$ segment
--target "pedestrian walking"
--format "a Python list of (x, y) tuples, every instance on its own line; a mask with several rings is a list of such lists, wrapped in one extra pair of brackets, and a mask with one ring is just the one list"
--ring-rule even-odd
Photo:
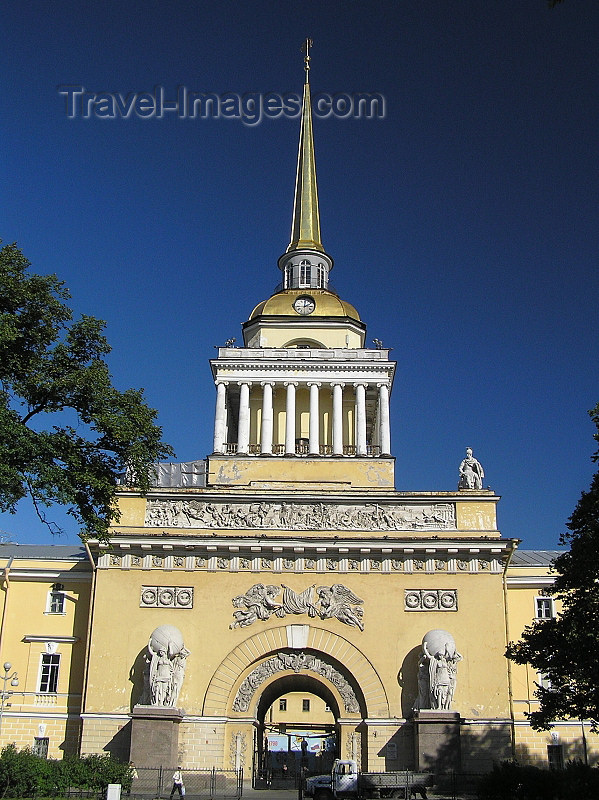
[(177, 791), (181, 799), (185, 796), (185, 788), (183, 782), (183, 778), (181, 768), (179, 765), (173, 775), (173, 785), (170, 794), (170, 800), (173, 800), (174, 793)]

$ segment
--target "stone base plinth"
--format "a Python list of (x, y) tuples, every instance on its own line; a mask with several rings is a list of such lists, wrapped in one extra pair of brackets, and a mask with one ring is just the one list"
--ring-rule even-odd
[(460, 716), (458, 712), (427, 710), (414, 711), (414, 735), (415, 767), (417, 771), (423, 771), (446, 772), (452, 770), (460, 771), (461, 767), (460, 738)]
[(178, 750), (179, 724), (185, 715), (183, 709), (165, 707), (136, 705), (133, 709), (132, 718), (130, 760), (138, 767), (156, 767), (161, 765), (167, 767), (177, 767), (179, 760)]

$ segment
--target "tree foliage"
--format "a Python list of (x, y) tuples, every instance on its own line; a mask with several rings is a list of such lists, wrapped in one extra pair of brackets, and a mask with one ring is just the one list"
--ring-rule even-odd
[(69, 790), (92, 791), (100, 793), (111, 783), (120, 783), (124, 790), (130, 789), (133, 775), (131, 766), (111, 758), (108, 754), (83, 756), (67, 755), (62, 760), (46, 759), (36, 755), (29, 747), (18, 751), (15, 744), (4, 746), (0, 754), (0, 797), (48, 797), (65, 796)]
[(31, 498), (41, 519), (46, 522), (44, 508), (56, 503), (63, 504), (82, 526), (82, 535), (106, 538), (109, 525), (119, 516), (114, 502), (118, 475), (128, 471), (143, 492), (150, 487), (152, 463), (173, 453), (162, 441), (162, 430), (155, 424), (156, 412), (146, 405), (142, 390), (129, 389), (123, 392), (114, 387), (105, 359), (111, 349), (103, 334), (104, 322), (84, 314), (77, 320), (66, 303), (71, 294), (55, 275), (37, 275), (28, 272), (30, 264), (15, 244), (0, 248), (0, 510), (15, 512), (18, 501), (27, 496)]
[(477, 789), (477, 795), (480, 800), (545, 800), (585, 800), (589, 798), (596, 798), (599, 794), (599, 768), (590, 767), (579, 761), (572, 761), (566, 764), (563, 770), (547, 769), (532, 765), (524, 765), (508, 761), (494, 766), (492, 771), (480, 780)]
[[(536, 622), (525, 628), (520, 641), (509, 644), (506, 655), (518, 664), (528, 663), (548, 677), (550, 688), (537, 687), (536, 694), (541, 706), (529, 715), (532, 726), (538, 729), (548, 729), (554, 720), (566, 718), (590, 719), (595, 729), (599, 728), (599, 649), (597, 645), (597, 632), (599, 628), (599, 472), (594, 475), (589, 490), (583, 493), (567, 525), (568, 531), (561, 536), (561, 544), (569, 545), (569, 550), (560, 555), (554, 562), (555, 581), (549, 591), (561, 604), (561, 609), (555, 618)], [(599, 442), (599, 404), (589, 412), (597, 428), (594, 438)], [(593, 457), (594, 462), (599, 460), (599, 450)]]

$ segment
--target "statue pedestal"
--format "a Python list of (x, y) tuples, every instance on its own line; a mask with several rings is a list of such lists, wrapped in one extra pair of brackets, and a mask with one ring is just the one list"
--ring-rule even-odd
[(424, 710), (415, 711), (413, 716), (414, 732), (415, 767), (419, 771), (446, 772), (452, 770), (460, 771), (461, 765), (460, 742), (460, 716), (458, 712), (431, 710)]
[(138, 767), (156, 767), (161, 765), (167, 767), (177, 767), (179, 758), (178, 749), (179, 724), (185, 715), (183, 709), (157, 706), (136, 705), (133, 709), (132, 718), (130, 760)]

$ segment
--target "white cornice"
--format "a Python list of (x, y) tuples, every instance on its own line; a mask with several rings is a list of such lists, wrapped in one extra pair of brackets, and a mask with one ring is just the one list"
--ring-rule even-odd
[[(544, 587), (553, 585), (556, 577), (548, 575), (538, 576), (519, 576), (511, 574), (506, 579), (506, 583), (508, 587), (517, 588), (531, 588)], [(516, 570), (516, 566), (509, 569)]]
[[(38, 582), (42, 581), (72, 583), (87, 583), (91, 581), (91, 572), (82, 570), (72, 571), (64, 571), (40, 568), (36, 569), (18, 568), (13, 567), (10, 571), (10, 581), (34, 581)], [(50, 556), (47, 560), (51, 560)]]
[(53, 635), (24, 635), (22, 641), (28, 643), (35, 642), (55, 642), (61, 644), (73, 644), (80, 641), (80, 637), (75, 636)]
[(263, 552), (281, 551), (305, 554), (312, 552), (335, 554), (398, 554), (419, 557), (443, 554), (496, 555), (506, 554), (512, 550), (512, 540), (498, 539), (442, 539), (399, 537), (388, 538), (312, 537), (276, 538), (268, 536), (225, 537), (214, 534), (171, 536), (165, 533), (153, 537), (144, 532), (128, 534), (122, 530), (112, 534), (111, 546), (101, 544), (96, 540), (88, 540), (89, 546), (105, 550), (123, 550), (128, 552), (134, 547), (153, 552), (187, 550), (191, 552), (204, 550), (237, 553), (242, 551)]

